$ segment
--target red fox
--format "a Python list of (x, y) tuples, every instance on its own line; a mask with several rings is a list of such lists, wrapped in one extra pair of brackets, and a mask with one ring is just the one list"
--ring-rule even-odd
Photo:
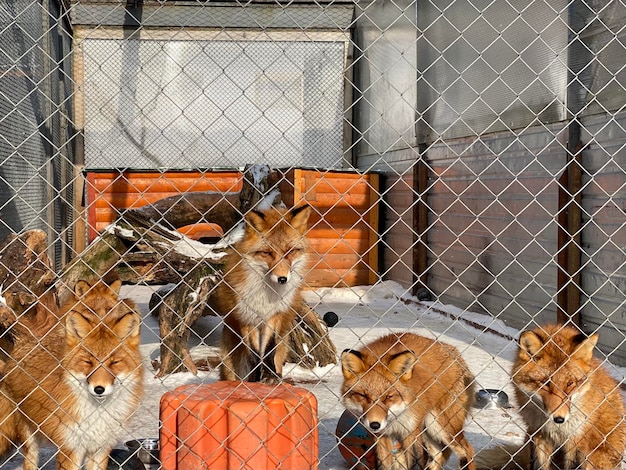
[(244, 238), (233, 245), (224, 265), (224, 278), (211, 298), (215, 308), (224, 318), (221, 347), (222, 358), (221, 375), (222, 380), (235, 380), (258, 381), (270, 384), (278, 382), (282, 377), (282, 370), (288, 351), (285, 337), (293, 326), (295, 317), (294, 307), (303, 301), (300, 294), (301, 284), (308, 265), (307, 253), (308, 245), (304, 235), (311, 209), (307, 204), (287, 211), (273, 208), (263, 211), (252, 210), (245, 218), (246, 225)]
[(84, 462), (89, 470), (103, 470), (107, 468), (110, 450), (124, 430), (123, 426), (139, 405), (143, 390), (143, 373), (139, 349), (140, 317), (131, 301), (117, 299), (121, 282), (116, 280), (110, 287), (100, 282), (92, 286), (81, 280), (75, 285), (75, 298), (69, 300), (61, 309), (61, 321), (38, 342), (27, 338), (17, 342), (6, 367), (6, 374), (0, 383), (0, 454), (4, 454), (14, 443), (23, 443), (24, 459), (24, 470), (38, 469), (39, 439), (48, 439), (60, 449), (57, 455), (57, 470), (78, 470)]
[(377, 437), (376, 449), (377, 467), (382, 470), (411, 469), (417, 464), (429, 470), (441, 470), (453, 450), (458, 456), (462, 467), (474, 470), (473, 458), (474, 450), (463, 434), (464, 423), (474, 398), (474, 378), (458, 351), (452, 346), (410, 333), (386, 335), (358, 350), (344, 350), (341, 358), (344, 380), (342, 388), (343, 402), (346, 408), (358, 416), (365, 427)]
[(592, 355), (598, 339), (598, 333), (587, 337), (574, 327), (553, 324), (525, 331), (520, 335), (517, 359), (514, 364), (512, 374), (516, 397), (531, 440), (530, 467), (534, 470), (548, 470), (553, 462), (563, 469), (581, 468), (585, 470), (594, 469), (608, 470), (620, 467), (625, 448), (626, 426), (624, 419), (624, 404), (618, 384)]

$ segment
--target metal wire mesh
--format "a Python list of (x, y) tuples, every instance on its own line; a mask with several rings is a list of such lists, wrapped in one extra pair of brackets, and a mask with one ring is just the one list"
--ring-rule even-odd
[[(554, 454), (558, 466), (604, 467), (595, 460), (614, 451), (580, 446), (573, 463), (568, 461), (571, 440), (547, 444), (543, 438), (561, 417), (561, 411), (531, 414), (544, 388), (533, 391), (536, 401), (524, 403), (512, 374), (520, 332), (553, 322), (569, 323), (586, 336), (598, 333), (594, 366), (602, 365), (616, 381), (585, 369), (588, 380), (569, 410), (573, 424), (564, 434), (599, 434), (613, 445), (610, 426), (593, 419), (595, 410), (609, 405), (611, 417), (624, 415), (620, 399), (626, 355), (624, 318), (626, 281), (625, 31), (626, 5), (620, 0), (514, 0), (283, 2), (117, 2), (84, 0), (31, 2), (14, 0), (0, 6), (0, 237), (42, 230), (46, 241), (20, 261), (0, 252), (3, 300), (2, 373), (46, 343), (47, 322), (58, 314), (46, 295), (51, 290), (67, 300), (77, 281), (124, 280), (121, 296), (133, 298), (141, 315), (141, 345), (146, 394), (117, 430), (115, 447), (124, 447), (124, 441), (157, 436), (164, 425), (161, 398), (185, 383), (202, 388), (219, 380), (225, 311), (205, 308), (218, 294), (224, 235), (232, 242), (251, 209), (246, 189), (263, 164), (270, 168), (264, 194), (278, 195), (286, 207), (311, 205), (306, 233), (311, 257), (297, 289), (314, 312), (325, 338), (300, 340), (282, 370), (283, 380), (313, 394), (313, 422), (257, 404), (250, 413), (273, 424), (268, 435), (252, 420), (232, 424), (233, 437), (244, 432), (251, 448), (233, 448), (232, 468), (293, 467), (301, 456), (295, 442), (301, 440), (319, 468), (358, 468), (359, 452), (374, 445), (367, 433), (356, 441), (337, 441), (340, 426), (354, 438), (362, 429), (346, 419), (340, 351), (367, 350), (371, 341), (392, 332), (409, 331), (455, 346), (472, 371), (476, 390), (506, 391), (512, 407), (471, 408), (464, 428), (479, 467), (500, 468), (508, 461), (529, 459), (530, 450), (518, 447), (530, 433), (537, 453)], [(226, 400), (218, 398), (211, 413), (201, 407), (193, 417), (183, 399), (171, 411), (174, 421), (185, 416), (196, 424), (181, 427), (164, 468), (225, 464), (220, 421)], [(306, 326), (307, 311), (298, 301), (285, 308), (299, 321), (261, 347), (268, 317), (254, 327), (249, 342), (263, 369), (274, 359), (272, 348)], [(9, 411), (31, 405), (0, 380), (0, 429), (16, 429), (23, 423)], [(284, 239), (253, 250), (254, 255), (293, 263), (291, 248)], [(98, 433), (96, 416), (125, 414), (128, 410), (97, 408), (76, 435)], [(553, 372), (540, 380), (552, 397), (574, 394)], [(397, 458), (402, 468), (418, 459), (426, 431)], [(336, 364), (319, 364), (312, 348), (330, 340)], [(51, 469), (65, 457), (44, 445), (39, 464)], [(0, 450), (10, 441), (24, 452), (27, 436), (5, 433)], [(294, 449), (282, 454), (272, 448), (281, 432)], [(228, 297), (262, 286), (232, 282)], [(503, 441), (509, 446), (505, 456), (480, 453)], [(9, 456), (0, 467), (18, 469), (24, 460), (18, 454)], [(75, 276), (76, 261), (104, 260)], [(173, 291), (182, 295), (174, 306), (159, 311)], [(247, 245), (237, 244), (237, 254), (251, 264)], [(40, 377), (28, 365), (21, 367), (29, 377)], [(589, 344), (575, 334), (566, 343)], [(401, 389), (406, 383), (398, 378), (388, 388)], [(93, 258), (94, 246), (108, 255)], [(397, 442), (385, 442), (391, 455)], [(163, 365), (173, 359), (174, 373)], [(445, 468), (458, 465), (454, 455)]]

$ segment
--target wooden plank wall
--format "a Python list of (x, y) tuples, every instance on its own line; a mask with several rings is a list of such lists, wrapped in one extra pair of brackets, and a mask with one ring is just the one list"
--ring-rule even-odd
[(322, 171), (303, 169), (292, 169), (286, 171), (280, 187), (284, 202), (288, 205), (297, 205), (305, 201), (314, 208), (309, 223), (308, 237), (313, 253), (311, 258), (312, 268), (305, 281), (309, 287), (333, 286), (337, 287), (374, 284), (378, 279), (378, 175), (374, 173), (361, 173), (334, 171)]

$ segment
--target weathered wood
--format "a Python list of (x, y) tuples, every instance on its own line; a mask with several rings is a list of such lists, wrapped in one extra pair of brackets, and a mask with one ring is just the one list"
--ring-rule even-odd
[(0, 245), (0, 284), (1, 288), (0, 311), (0, 373), (6, 358), (10, 355), (15, 343), (27, 337), (41, 338), (58, 320), (55, 285), (56, 275), (46, 251), (48, 247), (46, 233), (40, 230), (32, 230), (18, 234), (9, 234)]
[[(276, 185), (276, 174), (272, 172), (268, 166), (262, 165), (247, 165), (243, 172), (243, 182), (241, 191), (237, 193), (191, 192), (165, 198), (148, 205), (126, 211), (120, 216), (125, 219), (129, 214), (138, 216), (153, 223), (169, 229), (174, 229), (196, 223), (214, 223), (219, 225), (225, 234), (241, 221), (243, 216), (262, 199), (271, 193), (271, 189)], [(276, 190), (276, 196), (280, 198), (280, 193)]]
[(122, 217), (131, 212), (141, 215), (145, 219), (169, 228), (173, 229), (200, 222), (218, 223), (225, 233), (236, 225), (241, 219), (238, 209), (240, 205), (240, 193), (229, 193), (223, 194), (203, 192), (191, 192), (165, 198), (148, 205), (135, 209), (131, 209), (122, 214)]
[(337, 351), (328, 334), (327, 328), (320, 320), (317, 314), (304, 302), (297, 309), (296, 323), (289, 336), (289, 353), (287, 357), (287, 362), (294, 363), (306, 368), (321, 367), (331, 364), (335, 364), (337, 360)]
[(129, 250), (129, 246), (123, 238), (113, 229), (102, 234), (92, 242), (82, 254), (68, 263), (62, 271), (57, 286), (58, 295), (60, 305), (73, 295), (74, 286), (78, 280), (82, 280), (92, 283), (100, 279), (116, 276), (115, 269), (123, 255)]
[(157, 377), (162, 377), (171, 373), (187, 371), (197, 374), (197, 369), (190, 355), (188, 344), (192, 324), (204, 314), (206, 303), (217, 280), (214, 269), (210, 264), (199, 264), (188, 273), (181, 284), (167, 293), (158, 303), (154, 312), (158, 316), (161, 341), (160, 352), (160, 361), (158, 368)]
[(37, 295), (41, 294), (54, 284), (56, 277), (52, 264), (46, 252), (48, 246), (45, 232), (38, 230), (30, 230), (19, 235), (15, 234), (9, 234), (0, 245), (0, 284), (3, 292), (17, 292), (24, 291)]

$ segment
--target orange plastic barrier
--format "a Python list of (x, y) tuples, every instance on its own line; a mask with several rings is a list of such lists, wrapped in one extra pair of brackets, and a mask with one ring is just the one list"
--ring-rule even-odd
[(160, 457), (163, 470), (191, 470), (206, 469), (233, 470), (237, 469), (264, 470), (284, 469), (289, 470), (310, 470), (318, 468), (317, 400), (312, 393), (304, 389), (286, 384), (272, 386), (256, 383), (223, 381), (212, 384), (196, 385), (185, 385), (163, 395), (160, 404)]

